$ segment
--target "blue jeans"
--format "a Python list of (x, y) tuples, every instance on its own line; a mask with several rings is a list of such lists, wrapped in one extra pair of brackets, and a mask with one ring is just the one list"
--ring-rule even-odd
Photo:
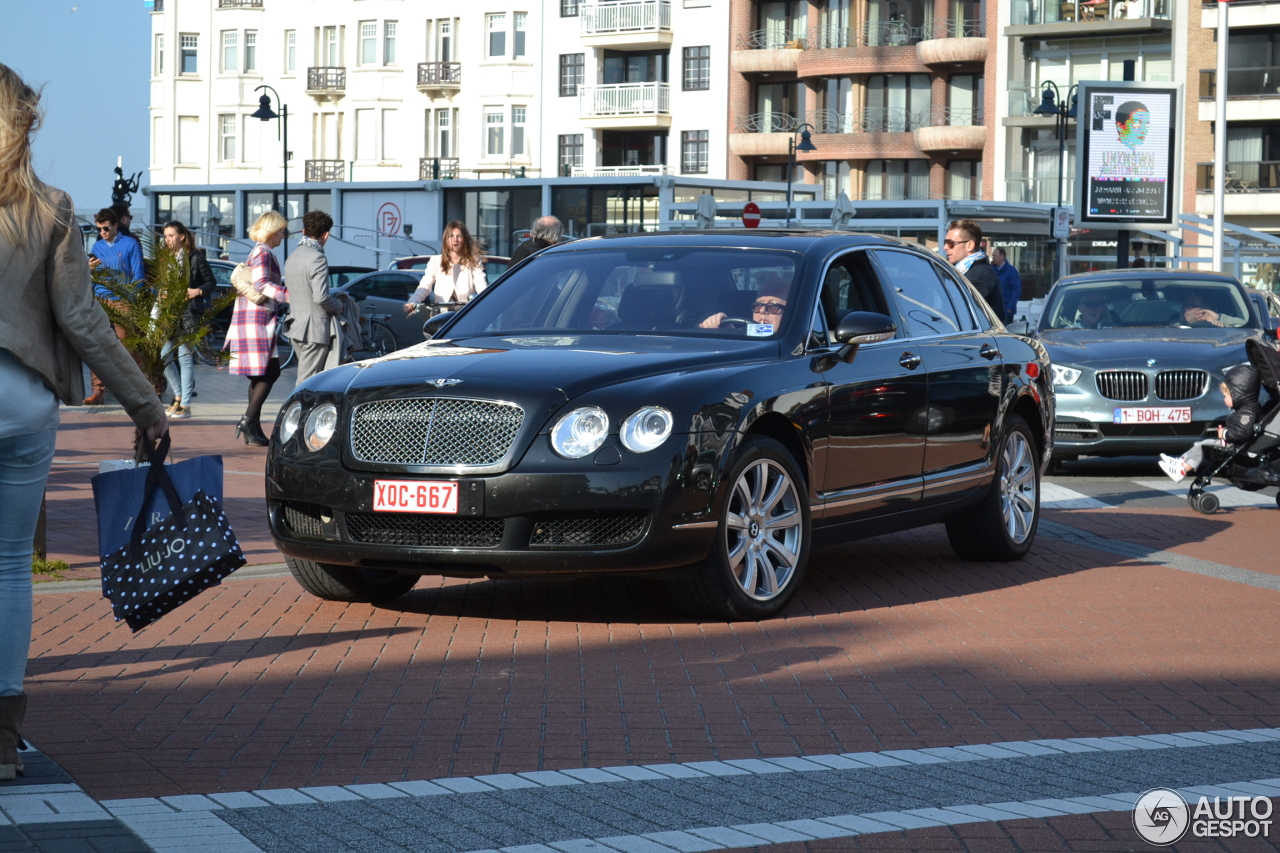
[(35, 433), (0, 439), (0, 696), (21, 695), (30, 642), (32, 623), (32, 586), (31, 565), (34, 536), (45, 486), (55, 448), (56, 427)]
[[(175, 398), (181, 400), (183, 407), (189, 407), (191, 395), (195, 389), (194, 365), (193, 352), (191, 348), (186, 346), (179, 346), (177, 359), (165, 366), (165, 377)], [(174, 348), (173, 342), (167, 342), (162, 349), (162, 356), (167, 358)]]

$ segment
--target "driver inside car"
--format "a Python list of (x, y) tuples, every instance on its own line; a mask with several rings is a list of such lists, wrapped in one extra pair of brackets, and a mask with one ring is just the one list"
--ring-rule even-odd
[(1185, 296), (1182, 305), (1184, 322), (1190, 325), (1198, 322), (1207, 323), (1216, 327), (1223, 327), (1225, 322), (1235, 326), (1242, 325), (1243, 321), (1239, 318), (1223, 315), (1206, 307), (1203, 295), (1193, 290)]
[(1102, 295), (1092, 294), (1086, 294), (1079, 303), (1077, 321), (1072, 325), (1076, 328), (1089, 329), (1111, 328), (1113, 324), (1107, 304)]
[[(770, 333), (780, 325), (785, 308), (789, 291), (789, 283), (780, 277), (775, 276), (762, 282), (759, 286), (756, 299), (752, 307), (752, 322), (759, 325), (767, 325), (771, 327)], [(708, 329), (719, 329), (729, 315), (723, 312), (718, 312), (708, 317), (699, 324), (699, 328)]]

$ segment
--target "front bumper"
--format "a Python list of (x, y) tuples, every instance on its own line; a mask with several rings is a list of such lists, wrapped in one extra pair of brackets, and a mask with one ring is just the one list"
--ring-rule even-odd
[(1064, 396), (1059, 392), (1054, 431), (1054, 456), (1059, 457), (1086, 455), (1116, 456), (1127, 455), (1181, 454), (1193, 443), (1203, 438), (1216, 436), (1216, 427), (1226, 419), (1226, 407), (1209, 407), (1199, 400), (1191, 403), (1192, 421), (1179, 424), (1119, 424), (1114, 422), (1114, 409), (1121, 406), (1178, 406), (1187, 404), (1156, 401), (1145, 403), (1119, 403), (1103, 400), (1087, 405), (1064, 405)]
[[(599, 456), (567, 461), (553, 454), (541, 436), (515, 467), (504, 473), (476, 477), (379, 473), (350, 470), (335, 458), (286, 457), (274, 452), (268, 462), (267, 492), (270, 528), (277, 547), (285, 556), (334, 564), (466, 577), (593, 572), (657, 572), (696, 563), (710, 552), (714, 537), (709, 479), (701, 474), (684, 436), (675, 435), (664, 447), (641, 456), (622, 449), (613, 435), (605, 445), (620, 452), (603, 456), (619, 460), (612, 464), (595, 464)], [(456, 480), (461, 484), (458, 515), (373, 512), (374, 479), (441, 481)]]

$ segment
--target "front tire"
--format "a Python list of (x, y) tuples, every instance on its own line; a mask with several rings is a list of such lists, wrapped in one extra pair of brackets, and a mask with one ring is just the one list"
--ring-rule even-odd
[(416, 584), (420, 577), (392, 571), (368, 569), (302, 560), (286, 557), (285, 561), (291, 573), (303, 588), (312, 595), (325, 600), (347, 602), (384, 603), (394, 600), (408, 593)]
[(997, 465), (996, 478), (987, 494), (978, 505), (946, 521), (946, 529), (950, 543), (960, 558), (976, 560), (1007, 561), (1020, 559), (1029, 551), (1035, 537), (1040, 513), (1040, 471), (1032, 433), (1025, 420), (1018, 416), (1011, 416), (996, 458)]
[(807, 487), (798, 464), (782, 444), (766, 436), (750, 435), (741, 443), (727, 477), (728, 489), (720, 510), (715, 546), (692, 579), (684, 584), (685, 591), (700, 611), (730, 621), (757, 620), (774, 616), (786, 606), (802, 581), (809, 556), (811, 523)]

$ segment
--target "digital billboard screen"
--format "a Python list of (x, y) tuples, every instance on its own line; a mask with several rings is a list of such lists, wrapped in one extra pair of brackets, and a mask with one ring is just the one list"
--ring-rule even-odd
[(1077, 110), (1079, 197), (1077, 222), (1173, 226), (1175, 193), (1177, 87), (1109, 82), (1082, 82)]

